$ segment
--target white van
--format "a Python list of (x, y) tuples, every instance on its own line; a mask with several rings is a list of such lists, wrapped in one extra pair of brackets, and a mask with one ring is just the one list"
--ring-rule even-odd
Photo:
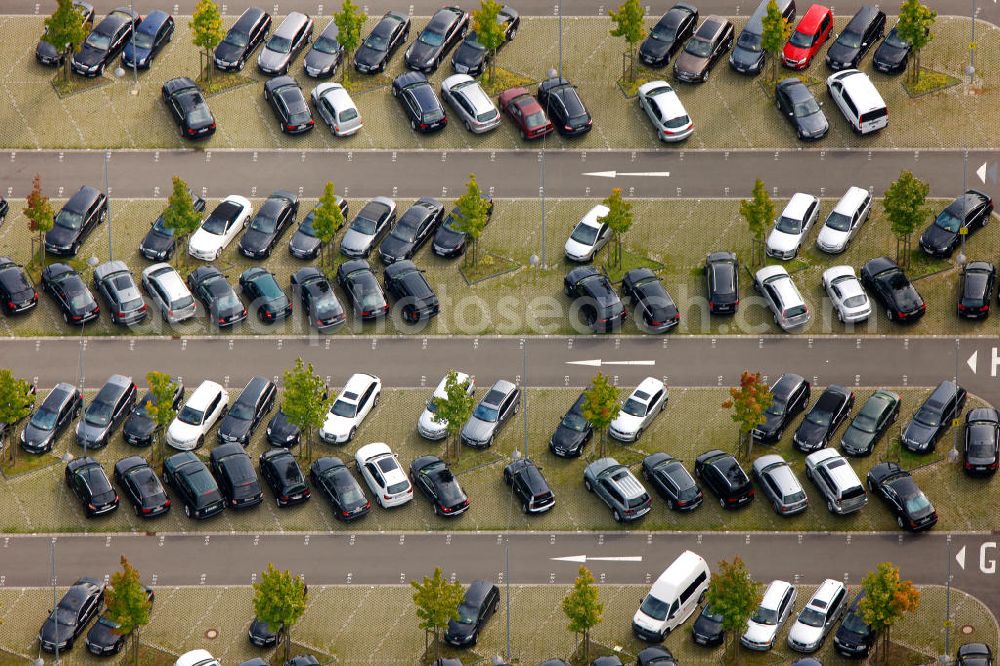
[(632, 625), (634, 634), (644, 641), (661, 642), (669, 632), (685, 622), (691, 615), (703, 598), (709, 583), (710, 571), (706, 562), (702, 557), (691, 551), (684, 551), (658, 578), (634, 615)]
[(877, 89), (866, 74), (856, 69), (846, 69), (832, 75), (827, 79), (827, 91), (850, 124), (853, 131), (862, 135), (872, 133), (886, 127), (888, 123), (888, 113), (886, 105)]

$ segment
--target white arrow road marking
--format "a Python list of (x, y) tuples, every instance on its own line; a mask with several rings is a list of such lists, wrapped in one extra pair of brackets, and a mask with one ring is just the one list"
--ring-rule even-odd
[(978, 349), (972, 353), (972, 354), (967, 360), (967, 365), (975, 375), (977, 371), (977, 365)]
[(596, 367), (600, 367), (604, 365), (642, 366), (651, 366), (655, 365), (655, 360), (640, 360), (618, 361), (603, 361), (600, 359), (590, 359), (592, 360), (569, 361), (565, 364), (569, 364)]
[(966, 546), (963, 545), (960, 549), (956, 554), (955, 558), (961, 569), (965, 570), (965, 564)]
[(642, 562), (643, 556), (625, 556), (589, 557), (585, 555), (575, 555), (577, 556), (554, 557), (549, 559), (555, 561), (560, 561), (576, 563), (585, 563), (589, 561), (627, 562)]
[(984, 185), (986, 184), (986, 179), (988, 162), (984, 162), (976, 171), (976, 174)]
[(666, 171), (654, 172), (618, 172), (614, 170), (609, 171), (586, 172), (581, 175), (588, 176), (599, 177), (612, 179), (618, 177), (669, 177), (670, 172)]

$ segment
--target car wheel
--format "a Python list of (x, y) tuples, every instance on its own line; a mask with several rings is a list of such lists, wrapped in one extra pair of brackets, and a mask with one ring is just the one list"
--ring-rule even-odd
[(467, 120), (465, 121), (464, 122), (464, 126), (466, 130), (470, 132), (472, 131), (471, 128), (470, 124)]
[(842, 311), (838, 309), (837, 312), (837, 318), (840, 323), (844, 323), (844, 320)]
[(834, 512), (834, 506), (832, 501), (828, 499), (826, 503), (828, 511), (832, 513)]
[(222, 248), (218, 248), (215, 255), (215, 260), (218, 260), (220, 257), (222, 252)]
[(512, 479), (510, 474), (506, 469), (503, 474), (505, 483), (508, 485), (512, 485)]
[(515, 38), (517, 34), (517, 30), (515, 27), (510, 33), (509, 38), (508, 36), (508, 41), (513, 41)]
[(133, 511), (137, 518), (138, 517), (140, 516), (140, 510), (138, 506), (137, 505), (133, 505)]
[(184, 506), (184, 512), (186, 517), (191, 518), (191, 511), (190, 506), (185, 503)]
[(807, 479), (812, 480), (813, 478), (811, 471), (808, 467), (805, 470), (805, 472)]
[(644, 431), (640, 428), (641, 429), (637, 430), (633, 441), (638, 442), (643, 432)]
[(97, 74), (97, 76), (103, 76), (105, 71), (105, 64), (102, 63), (98, 69)]
[(777, 440), (781, 440), (783, 436), (784, 431), (783, 427), (777, 431), (776, 436), (777, 436)]
[(710, 75), (710, 71), (708, 70), (707, 69), (702, 78), (702, 82), (704, 83), (709, 81)]
[(522, 511), (523, 513), (528, 514), (530, 513), (527, 501), (523, 501), (521, 505)]
[(245, 59), (246, 58), (242, 57), (237, 61), (237, 70), (242, 70), (245, 65)]
[(671, 499), (667, 499), (667, 505), (669, 510), (676, 510), (676, 507), (675, 502)]
[(525, 133), (523, 129), (521, 129), (519, 130), (520, 138), (523, 140), (527, 140), (526, 134)]
[(588, 479), (584, 479), (584, 483), (586, 491), (591, 492), (592, 492), (592, 486), (589, 480)]
[(485, 448), (490, 449), (488, 448), (492, 448), (494, 441), (494, 436), (491, 436), (487, 442)]
[(890, 322), (894, 320), (894, 316), (891, 310), (891, 309), (886, 308), (886, 315)]
[(374, 398), (373, 404), (373, 408), (377, 406), (378, 406), (380, 399), (380, 393), (377, 393)]
[(612, 512), (612, 516), (615, 522), (620, 523), (623, 521), (622, 516), (620, 512), (616, 509), (615, 508)]
[(725, 509), (726, 507), (726, 503), (725, 499), (721, 498), (720, 497), (719, 501), (721, 508)]
[(276, 506), (279, 508), (281, 508), (281, 503), (279, 498), (277, 497), (275, 498)]
[(900, 528), (900, 529), (904, 529), (904, 524), (903, 520), (901, 516), (897, 516), (896, 520), (897, 524)]
[(353, 439), (356, 433), (356, 428), (352, 428), (348, 436), (348, 441), (354, 440)]
[(416, 123), (414, 120), (410, 120), (410, 124), (411, 130), (416, 130)]
[(68, 324), (69, 322), (69, 318), (66, 312), (62, 312), (62, 317), (65, 323)]
[(196, 446), (195, 448), (198, 449), (202, 448), (204, 444), (204, 436), (200, 436), (197, 441)]
[(772, 506), (775, 512), (776, 513), (780, 515), (780, 509), (779, 505), (776, 500), (772, 502)]
[(398, 91), (394, 85), (391, 89), (392, 96), (394, 97), (398, 97)]

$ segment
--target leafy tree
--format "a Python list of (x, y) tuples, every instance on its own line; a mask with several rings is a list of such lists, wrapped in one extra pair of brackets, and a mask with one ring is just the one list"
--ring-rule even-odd
[(185, 261), (186, 252), (181, 251), (182, 243), (199, 228), (202, 220), (200, 214), (194, 207), (192, 195), (186, 182), (175, 175), (172, 179), (172, 191), (168, 199), (167, 207), (163, 213), (163, 225), (172, 232), (175, 240), (175, 258), (179, 257), (181, 262)]
[(875, 570), (865, 575), (862, 585), (865, 594), (859, 604), (859, 608), (862, 618), (880, 638), (881, 649), (877, 649), (882, 663), (887, 663), (891, 627), (907, 613), (915, 611), (919, 605), (920, 593), (910, 580), (901, 580), (899, 568), (889, 562), (883, 562), (878, 564)]
[(725, 632), (726, 647), (724, 653), (724, 663), (733, 663), (737, 657), (736, 652), (738, 637), (744, 633), (750, 617), (761, 601), (760, 584), (754, 581), (741, 558), (737, 555), (731, 563), (724, 560), (719, 562), (717, 572), (712, 575), (706, 595), (706, 604), (722, 617), (722, 627)]
[(105, 597), (108, 617), (119, 626), (114, 630), (117, 635), (128, 635), (131, 649), (133, 666), (139, 666), (139, 636), (141, 628), (150, 622), (151, 603), (139, 574), (123, 554), (120, 559), (122, 570), (111, 575)]
[(284, 388), (281, 409), (290, 423), (298, 427), (305, 437), (305, 454), (311, 463), (312, 457), (313, 431), (322, 427), (330, 398), (327, 388), (322, 378), (315, 373), (312, 363), (304, 364), (301, 358), (297, 358), (293, 369), (284, 371), (283, 382)]
[(613, 188), (610, 195), (602, 203), (609, 208), (608, 214), (597, 219), (598, 221), (606, 223), (613, 234), (614, 246), (614, 253), (609, 263), (621, 268), (622, 264), (622, 237), (630, 228), (634, 220), (631, 203), (623, 199), (620, 188)]
[(189, 26), (191, 28), (193, 44), (201, 50), (202, 58), (202, 76), (210, 80), (212, 76), (213, 66), (214, 50), (225, 36), (222, 19), (218, 6), (213, 0), (199, 0), (194, 10)]
[(931, 29), (937, 15), (935, 11), (924, 5), (918, 0), (903, 0), (899, 10), (899, 16), (896, 28), (898, 37), (911, 45), (912, 53), (909, 63), (908, 81), (913, 85), (919, 80), (920, 68), (920, 51), (929, 44), (933, 37)]
[(153, 433), (156, 460), (161, 460), (165, 457), (163, 447), (163, 434), (176, 415), (176, 411), (173, 405), (173, 397), (177, 387), (176, 383), (170, 375), (162, 372), (151, 371), (146, 374), (146, 381), (152, 400), (146, 405), (145, 410), (148, 416), (153, 422), (155, 426)]
[(589, 662), (590, 630), (603, 621), (604, 604), (599, 600), (599, 592), (592, 573), (587, 567), (581, 565), (578, 571), (578, 576), (575, 580), (573, 588), (561, 602), (561, 607), (569, 622), (568, 629), (576, 634), (583, 634), (583, 662)]
[(909, 265), (911, 237), (916, 228), (925, 220), (929, 212), (926, 202), (926, 198), (929, 192), (929, 185), (916, 178), (910, 170), (903, 170), (898, 178), (886, 189), (883, 200), (883, 207), (897, 241), (896, 246), (896, 262), (904, 267)]
[(739, 449), (748, 460), (752, 450), (752, 430), (758, 425), (762, 425), (767, 420), (764, 414), (773, 401), (773, 396), (766, 382), (762, 380), (760, 373), (752, 373), (748, 371), (742, 371), (739, 386), (729, 389), (730, 398), (721, 404), (723, 408), (732, 410), (731, 419), (739, 425)]
[(605, 456), (607, 430), (611, 423), (619, 414), (621, 407), (617, 388), (613, 386), (606, 376), (599, 372), (592, 378), (591, 385), (584, 393), (585, 398), (582, 407), (582, 413), (584, 417), (600, 434), (600, 457)]
[(488, 221), (488, 203), (483, 197), (474, 173), (470, 174), (466, 192), (456, 200), (459, 215), (455, 222), (457, 230), (466, 233), (469, 240), (473, 267), (478, 264), (478, 241)]
[(34, 401), (34, 395), (30, 392), (31, 386), (26, 380), (14, 377), (10, 369), (0, 369), (0, 452), (4, 446), (6, 435), (10, 434), (11, 438), (9, 458), (9, 464), (12, 465), (16, 462), (17, 446), (13, 439), (13, 432), (15, 425), (30, 414)]
[(499, 15), (503, 5), (494, 0), (481, 0), (480, 8), (472, 11), (473, 29), (476, 34), (476, 38), (490, 54), (489, 80), (493, 81), (495, 77), (496, 60), (499, 48), (503, 45), (506, 36), (504, 26), (499, 23)]
[(459, 458), (461, 453), (461, 444), (458, 437), (463, 426), (472, 413), (475, 403), (475, 398), (468, 390), (468, 384), (470, 380), (459, 381), (458, 374), (455, 370), (450, 370), (447, 375), (445, 385), (446, 396), (433, 398), (435, 409), (433, 416), (434, 422), (446, 425), (448, 441), (445, 448), (446, 458), (450, 446), (454, 446), (454, 455), (455, 459)]
[(57, 7), (51, 16), (45, 19), (45, 31), (41, 39), (52, 46), (61, 57), (63, 62), (62, 78), (68, 82), (72, 55), (78, 51), (88, 34), (85, 17), (81, 10), (73, 4), (73, 0), (57, 0)]
[(740, 213), (747, 222), (751, 235), (752, 240), (751, 265), (756, 266), (764, 263), (764, 240), (766, 231), (775, 218), (776, 213), (775, 206), (762, 180), (757, 177), (753, 189), (751, 199), (740, 201)]
[(609, 10), (609, 15), (615, 26), (610, 32), (611, 36), (625, 38), (629, 60), (628, 81), (633, 82), (635, 78), (635, 62), (637, 45), (641, 42), (646, 35), (646, 31), (644, 23), (644, 17), (645, 7), (637, 0), (623, 0), (622, 4), (616, 9)]
[(334, 14), (333, 19), (338, 28), (338, 41), (344, 49), (342, 72), (342, 81), (347, 84), (349, 76), (349, 68), (346, 63), (350, 61), (353, 51), (360, 45), (361, 37), (361, 29), (368, 17), (361, 9), (350, 0), (343, 0), (341, 11)]
[(313, 231), (322, 244), (321, 254), (324, 262), (329, 263), (332, 250), (333, 238), (346, 221), (338, 204), (333, 182), (327, 182), (323, 193), (320, 197), (316, 208), (313, 212)]
[(784, 46), (791, 34), (791, 26), (789, 22), (782, 14), (775, 0), (769, 0), (766, 13), (762, 18), (762, 26), (761, 47), (770, 59), (770, 70), (769, 79), (771, 83), (775, 83), (777, 79), (778, 65)]
[(26, 206), (22, 211), (28, 221), (28, 227), (31, 232), (38, 232), (39, 247), (38, 264), (41, 269), (45, 267), (45, 254), (44, 239), (45, 233), (51, 230), (54, 225), (54, 211), (48, 197), (42, 194), (41, 187), (40, 175), (36, 174), (32, 182), (32, 189), (26, 200)]
[(440, 657), (439, 633), (447, 628), (449, 621), (458, 619), (458, 607), (464, 597), (464, 590), (459, 582), (450, 582), (444, 578), (440, 567), (436, 567), (432, 577), (425, 576), (422, 582), (410, 581), (414, 591), (412, 598), (415, 605), (420, 628), (425, 631), (425, 653), (427, 649), (427, 640), (429, 633), (434, 635), (436, 658)]
[(284, 656), (282, 661), (286, 662), (290, 659), (291, 639), (291, 629), (303, 615), (306, 607), (306, 586), (302, 576), (294, 576), (288, 571), (278, 571), (273, 564), (269, 563), (267, 568), (253, 585), (254, 593), (253, 606), (256, 617), (267, 624), (270, 630), (275, 631), (279, 641), (284, 643)]

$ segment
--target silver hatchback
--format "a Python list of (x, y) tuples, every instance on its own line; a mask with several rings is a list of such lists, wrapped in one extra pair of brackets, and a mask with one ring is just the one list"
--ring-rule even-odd
[(313, 19), (300, 12), (294, 11), (289, 13), (265, 44), (258, 57), (258, 68), (264, 75), (273, 76), (287, 74), (290, 64), (304, 47), (311, 41), (314, 27)]
[(166, 263), (157, 263), (145, 269), (140, 277), (143, 288), (149, 296), (155, 307), (160, 313), (163, 320), (173, 324), (182, 322), (195, 316), (197, 307), (193, 296), (178, 272), (173, 267)]
[(808, 506), (808, 498), (802, 486), (789, 465), (780, 455), (771, 454), (762, 456), (754, 460), (752, 467), (752, 474), (777, 513), (783, 516), (793, 515), (806, 510)]
[(485, 92), (477, 80), (466, 74), (456, 74), (445, 78), (441, 85), (441, 92), (444, 99), (454, 110), (461, 120), (468, 131), (478, 134), (489, 132), (499, 126), (501, 122), (501, 115), (491, 99)]

